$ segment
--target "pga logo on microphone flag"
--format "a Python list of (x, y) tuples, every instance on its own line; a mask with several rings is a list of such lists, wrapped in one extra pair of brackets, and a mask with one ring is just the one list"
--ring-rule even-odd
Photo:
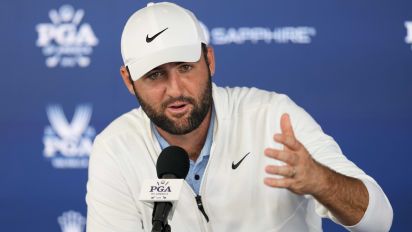
[(169, 202), (178, 201), (180, 193), (183, 183), (183, 179), (152, 179), (150, 180), (145, 180), (143, 183), (140, 195), (139, 200), (146, 202)]

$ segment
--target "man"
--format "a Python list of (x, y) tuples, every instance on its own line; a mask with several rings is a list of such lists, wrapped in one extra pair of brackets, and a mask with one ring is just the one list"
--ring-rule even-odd
[(156, 178), (155, 162), (162, 149), (170, 145), (180, 146), (188, 152), (191, 162), (188, 176), (170, 224), (174, 231), (321, 231), (321, 217), (327, 217), (353, 231), (389, 231), (392, 221), (392, 207), (378, 184), (344, 156), (335, 141), (324, 133), (312, 118), (285, 95), (247, 88), (221, 88), (212, 83), (211, 78), (216, 70), (213, 49), (206, 45), (206, 39), (196, 17), (189, 11), (171, 3), (158, 3), (149, 5), (133, 14), (127, 22), (122, 35), (121, 48), (125, 66), (121, 67), (121, 76), (130, 93), (136, 95), (141, 107), (118, 118), (96, 138), (90, 161), (87, 201), (88, 207), (88, 217), (87, 228), (89, 232), (120, 231), (151, 231), (152, 206), (138, 200), (143, 180)]

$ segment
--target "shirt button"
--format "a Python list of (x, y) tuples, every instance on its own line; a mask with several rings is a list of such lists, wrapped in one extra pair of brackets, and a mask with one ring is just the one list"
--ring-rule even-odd
[(201, 177), (197, 174), (194, 176), (195, 180), (199, 180), (200, 178)]

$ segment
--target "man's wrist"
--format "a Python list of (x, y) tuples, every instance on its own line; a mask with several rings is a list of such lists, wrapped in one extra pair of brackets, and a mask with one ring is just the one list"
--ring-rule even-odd
[(319, 170), (317, 170), (319, 177), (318, 186), (312, 196), (323, 205), (344, 225), (354, 225), (359, 222), (367, 209), (369, 196), (366, 187), (361, 180), (341, 174), (319, 163), (317, 163)]
[(315, 186), (310, 194), (316, 198), (314, 199), (321, 199), (325, 200), (328, 199), (336, 193), (337, 180), (336, 180), (334, 171), (323, 165), (315, 160), (314, 159), (315, 170), (316, 176), (314, 186)]

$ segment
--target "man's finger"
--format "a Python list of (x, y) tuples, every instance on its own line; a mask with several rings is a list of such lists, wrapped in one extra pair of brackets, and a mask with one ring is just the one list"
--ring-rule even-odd
[(269, 186), (271, 187), (284, 188), (289, 188), (291, 186), (293, 179), (289, 178), (274, 178), (266, 177), (268, 178), (264, 178), (264, 183)]
[(276, 165), (267, 165), (265, 169), (266, 173), (274, 175), (280, 175), (286, 177), (292, 177), (294, 176), (296, 172), (293, 167), (292, 167), (289, 165), (280, 165), (282, 166)]
[(293, 150), (295, 151), (300, 149), (301, 147), (301, 145), (299, 141), (293, 136), (288, 135), (284, 134), (275, 134), (274, 136), (274, 140), (282, 144), (291, 150)]
[(285, 113), (281, 116), (281, 118), (280, 122), (282, 134), (289, 135), (294, 137), (294, 133), (291, 122), (289, 114)]
[(293, 166), (297, 164), (298, 160), (299, 157), (294, 153), (289, 151), (284, 151), (270, 148), (266, 148), (268, 149), (265, 149), (264, 154), (269, 157), (282, 161), (288, 164)]

